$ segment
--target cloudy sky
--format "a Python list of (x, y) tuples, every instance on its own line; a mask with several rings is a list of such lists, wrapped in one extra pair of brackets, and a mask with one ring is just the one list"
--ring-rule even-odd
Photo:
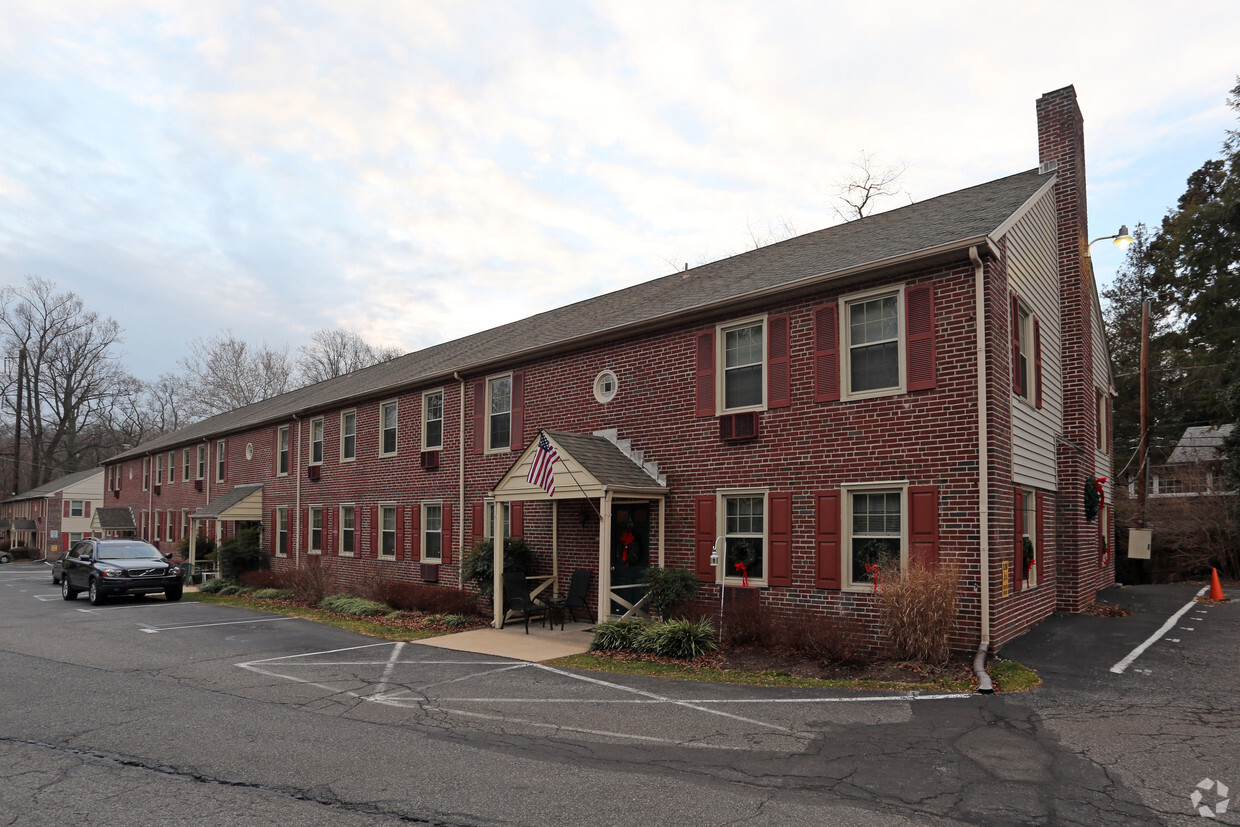
[[(733, 253), (788, 225), (803, 233), (835, 223), (832, 192), (863, 151), (881, 165), (907, 165), (900, 205), (1031, 168), (1037, 164), (1034, 105), (1039, 94), (1074, 83), (1086, 118), (1091, 236), (1113, 234), (1121, 223), (1157, 224), (1195, 168), (1218, 153), (1224, 130), (1237, 124), (1225, 101), (1239, 71), (1240, 16), (1234, 0), (1192, 2), (874, 2), (500, 2), (176, 0), (0, 0), (0, 284), (18, 284), (27, 274), (49, 278), (125, 328), (125, 364), (142, 379), (175, 369), (188, 341), (229, 328), (243, 338), (296, 348), (317, 328), (350, 327), (375, 344), (414, 349)], [(1109, 279), (1121, 257), (1103, 243), (1093, 249), (1100, 277)]]

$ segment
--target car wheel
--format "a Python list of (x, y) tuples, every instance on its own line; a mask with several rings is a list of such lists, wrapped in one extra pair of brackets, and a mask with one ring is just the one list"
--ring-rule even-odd
[(61, 582), (60, 581), (62, 598), (67, 601), (75, 600), (79, 591), (73, 588), (67, 576), (62, 575)]
[(182, 597), (183, 591), (183, 587), (181, 584), (176, 586), (167, 588), (165, 591), (165, 596), (167, 601), (172, 602), (179, 601)]
[(11, 559), (8, 554), (0, 554), (0, 563), (9, 563)]
[(92, 579), (89, 584), (88, 599), (91, 605), (98, 606), (103, 604), (105, 597), (99, 586), (97, 579)]

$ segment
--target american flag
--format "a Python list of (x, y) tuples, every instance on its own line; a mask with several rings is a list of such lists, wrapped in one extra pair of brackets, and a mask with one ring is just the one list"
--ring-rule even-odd
[(540, 430), (537, 449), (526, 481), (545, 490), (549, 497), (554, 496), (555, 484), (554, 471), (553, 466), (559, 458), (558, 453), (547, 438)]

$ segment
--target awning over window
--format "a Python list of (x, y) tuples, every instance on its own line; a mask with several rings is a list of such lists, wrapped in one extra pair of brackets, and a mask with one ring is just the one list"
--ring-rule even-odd
[(190, 520), (257, 521), (261, 521), (263, 513), (262, 484), (246, 484), (235, 487), (190, 515)]
[(133, 514), (129, 507), (104, 507), (95, 509), (92, 517), (90, 527), (92, 532), (103, 531), (119, 532), (136, 531), (136, 526)]
[(548, 497), (545, 491), (526, 480), (538, 450), (538, 440), (534, 439), (495, 487), (491, 495), (498, 501), (566, 500), (602, 497), (609, 493), (615, 496), (661, 497), (669, 493), (665, 482), (651, 475), (644, 465), (625, 453), (612, 441), (603, 436), (590, 436), (559, 432), (543, 431), (560, 456), (553, 468), (555, 483), (555, 497)]

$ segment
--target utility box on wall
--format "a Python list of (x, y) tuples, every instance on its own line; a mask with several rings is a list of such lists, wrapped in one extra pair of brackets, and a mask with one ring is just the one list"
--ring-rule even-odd
[(1128, 559), (1134, 559), (1149, 560), (1151, 556), (1152, 536), (1152, 529), (1130, 529), (1128, 545)]

